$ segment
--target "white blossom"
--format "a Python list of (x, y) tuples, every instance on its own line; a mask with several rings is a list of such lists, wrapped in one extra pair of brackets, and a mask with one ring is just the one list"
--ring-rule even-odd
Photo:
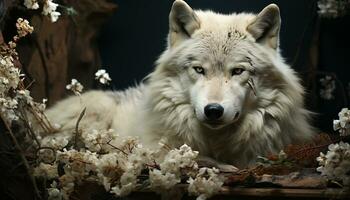
[(195, 178), (190, 177), (188, 181), (187, 181), (189, 184), (188, 188), (188, 192), (193, 195), (199, 195), (196, 200), (204, 200), (211, 197), (219, 192), (223, 184), (223, 178), (218, 175), (219, 171), (215, 168), (209, 169), (211, 168), (200, 168), (199, 172)]
[(53, 179), (58, 177), (58, 168), (56, 164), (49, 164), (41, 163), (35, 168), (33, 173), (35, 177), (36, 176), (45, 177), (49, 179)]
[(180, 183), (181, 180), (180, 177), (172, 173), (168, 172), (163, 173), (162, 171), (155, 169), (154, 169), (149, 172), (149, 176), (150, 184), (151, 188), (155, 189), (168, 190), (175, 186), (176, 184)]
[(96, 171), (96, 167), (95, 163), (98, 161), (96, 153), (93, 153), (89, 151), (78, 151), (74, 149), (68, 150), (64, 149), (63, 151), (57, 151), (57, 159), (61, 162), (65, 164), (64, 167), (65, 174), (68, 175), (73, 176), (75, 179), (80, 180), (84, 179), (84, 177), (88, 175), (91, 171)]
[(9, 122), (16, 120), (18, 120), (18, 117), (15, 111), (15, 108), (16, 110), (18, 104), (17, 100), (13, 99), (9, 97), (1, 98), (0, 96), (0, 112), (1, 112), (3, 117)]
[(0, 106), (8, 109), (16, 109), (18, 104), (17, 100), (9, 98), (10, 97), (5, 97), (7, 98), (0, 98)]
[(60, 177), (59, 176), (59, 180), (61, 187), (61, 193), (64, 200), (69, 200), (70, 195), (74, 190), (75, 182), (75, 178), (73, 176), (65, 174)]
[(45, 145), (45, 147), (49, 147), (58, 150), (60, 150), (66, 147), (71, 139), (71, 136), (63, 135), (56, 135), (52, 136), (44, 137), (41, 142), (41, 143)]
[(95, 74), (95, 79), (99, 81), (102, 84), (107, 84), (112, 80), (109, 75), (106, 71), (105, 69), (102, 69), (98, 70)]
[(17, 98), (21, 100), (27, 104), (30, 105), (33, 103), (33, 99), (30, 95), (30, 91), (28, 90), (17, 90)]
[(165, 156), (163, 161), (159, 165), (161, 170), (155, 169), (151, 170), (149, 178), (151, 187), (157, 191), (160, 189), (168, 190), (180, 182), (181, 170), (187, 168), (197, 169), (198, 167), (197, 162), (196, 164), (195, 159), (198, 155), (198, 151), (193, 151), (188, 145), (184, 144), (178, 149), (174, 149), (169, 151)]
[(135, 190), (136, 185), (133, 183), (128, 183), (122, 186), (123, 187), (115, 186), (111, 188), (111, 193), (117, 195), (115, 196), (120, 197), (127, 196), (129, 194), (134, 190)]
[(38, 9), (39, 7), (38, 1), (36, 0), (24, 0), (24, 6), (29, 9)]
[(95, 129), (92, 129), (94, 130), (84, 132), (82, 135), (82, 138), (86, 147), (87, 148), (91, 151), (98, 152), (103, 151), (107, 152), (110, 150), (110, 146), (107, 143), (115, 139), (117, 137), (116, 136), (113, 129), (110, 129), (105, 131), (101, 130), (99, 131)]
[(317, 3), (319, 10), (318, 12), (321, 17), (332, 18), (336, 18), (342, 16), (344, 16), (348, 11), (348, 9), (350, 2), (349, 0), (319, 0)]
[(326, 100), (330, 100), (334, 98), (334, 94), (333, 94), (336, 88), (335, 80), (331, 77), (333, 76), (325, 76), (325, 77), (320, 79), (320, 81), (322, 88), (320, 90), (320, 94), (321, 98), (325, 99)]
[(80, 95), (83, 90), (83, 88), (84, 88), (82, 84), (75, 79), (72, 79), (70, 85), (69, 83), (66, 87), (66, 89), (71, 91), (76, 95)]
[(13, 62), (14, 62), (12, 57), (10, 56), (4, 55), (0, 55), (0, 97), (2, 96), (10, 90), (8, 89), (16, 89), (18, 86), (19, 81), (20, 83), (20, 70), (14, 66)]
[(18, 18), (16, 24), (17, 32), (19, 37), (23, 37), (27, 35), (27, 34), (31, 34), (33, 31), (35, 29), (31, 26), (30, 25), (28, 21), (22, 18)]
[(161, 164), (160, 162), (160, 167), (163, 172), (167, 172), (179, 174), (181, 168), (190, 167), (197, 167), (197, 163), (193, 160), (198, 156), (198, 151), (192, 151), (192, 150), (188, 145), (184, 144), (178, 149), (174, 149), (168, 152), (168, 153), (165, 157), (163, 162)]
[(350, 146), (348, 143), (340, 142), (338, 143), (329, 145), (328, 150), (326, 154), (320, 153), (320, 156), (316, 159), (319, 163), (320, 166), (317, 169), (317, 171), (321, 172), (321, 175), (326, 176), (329, 180), (340, 181), (345, 185), (349, 186), (350, 184)]
[(45, 15), (49, 15), (51, 20), (51, 22), (56, 22), (58, 18), (61, 14), (57, 11), (56, 10), (58, 6), (59, 5), (53, 2), (51, 1), (53, 0), (45, 0), (43, 7), (43, 9), (42, 14)]
[(57, 187), (58, 186), (56, 181), (52, 181), (54, 182), (49, 186), (51, 186), (48, 190), (48, 200), (62, 200), (63, 196), (61, 192)]
[(62, 13), (60, 13), (56, 11), (52, 12), (51, 11), (50, 16), (51, 22), (56, 22), (61, 14)]
[(98, 175), (100, 181), (106, 190), (106, 191), (110, 191), (111, 180), (119, 178), (120, 174), (124, 171), (121, 167), (121, 163), (119, 160), (120, 156), (119, 153), (113, 152), (114, 153), (109, 153), (101, 156), (97, 161), (95, 164), (96, 164), (97, 172), (97, 177)]
[(339, 115), (339, 120), (334, 120), (333, 122), (333, 126), (334, 130), (339, 130), (339, 132), (341, 136), (345, 136), (350, 135), (350, 110), (348, 108), (344, 108), (339, 112), (338, 117)]

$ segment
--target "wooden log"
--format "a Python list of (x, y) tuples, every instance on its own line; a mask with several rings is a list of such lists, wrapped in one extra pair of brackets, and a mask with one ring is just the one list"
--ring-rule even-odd
[(275, 199), (272, 197), (278, 197), (299, 198), (303, 199), (316, 198), (320, 198), (343, 199), (350, 199), (350, 191), (345, 189), (330, 188), (326, 189), (300, 189), (278, 188), (237, 188), (223, 187), (220, 195), (231, 196), (242, 196), (265, 197), (271, 197), (271, 199)]

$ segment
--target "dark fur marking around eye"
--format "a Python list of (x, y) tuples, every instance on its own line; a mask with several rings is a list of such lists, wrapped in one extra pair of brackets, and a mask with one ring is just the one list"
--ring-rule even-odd
[(195, 60), (193, 56), (192, 57), (191, 55), (187, 57), (188, 62), (189, 61), (191, 61)]
[(226, 56), (227, 55), (229, 51), (228, 52), (228, 48), (227, 45), (223, 44), (225, 45), (222, 45), (223, 52)]
[(250, 57), (246, 57), (247, 62), (249, 63), (251, 67), (253, 67), (252, 60)]
[[(249, 71), (253, 74), (251, 75), (254, 75), (256, 74), (256, 70), (254, 66), (253, 61), (250, 57), (247, 56), (245, 57), (247, 61), (252, 68), (253, 69)], [(251, 52), (248, 51), (248, 54), (252, 55)]]

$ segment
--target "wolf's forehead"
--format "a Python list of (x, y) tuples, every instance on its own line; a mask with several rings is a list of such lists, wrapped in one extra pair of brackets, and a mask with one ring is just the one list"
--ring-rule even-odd
[(204, 39), (211, 39), (230, 40), (242, 40), (246, 38), (247, 36), (246, 34), (240, 31), (233, 27), (228, 27), (223, 30), (200, 30), (197, 35), (201, 38)]
[(197, 33), (195, 37), (198, 39), (198, 45), (201, 49), (201, 53), (210, 54), (214, 57), (217, 57), (218, 59), (222, 59), (222, 57), (230, 56), (234, 53), (240, 52), (240, 51), (244, 50), (247, 42), (247, 35), (233, 28), (229, 28), (223, 31), (212, 31), (214, 30), (207, 31), (203, 30)]

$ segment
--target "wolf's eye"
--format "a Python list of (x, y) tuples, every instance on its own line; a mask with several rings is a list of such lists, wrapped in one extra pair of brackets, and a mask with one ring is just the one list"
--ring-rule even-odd
[(245, 71), (243, 68), (234, 68), (232, 71), (232, 76), (236, 75), (240, 75), (241, 74)]
[(193, 69), (199, 74), (200, 74), (204, 75), (205, 73), (204, 68), (199, 66), (194, 66)]

